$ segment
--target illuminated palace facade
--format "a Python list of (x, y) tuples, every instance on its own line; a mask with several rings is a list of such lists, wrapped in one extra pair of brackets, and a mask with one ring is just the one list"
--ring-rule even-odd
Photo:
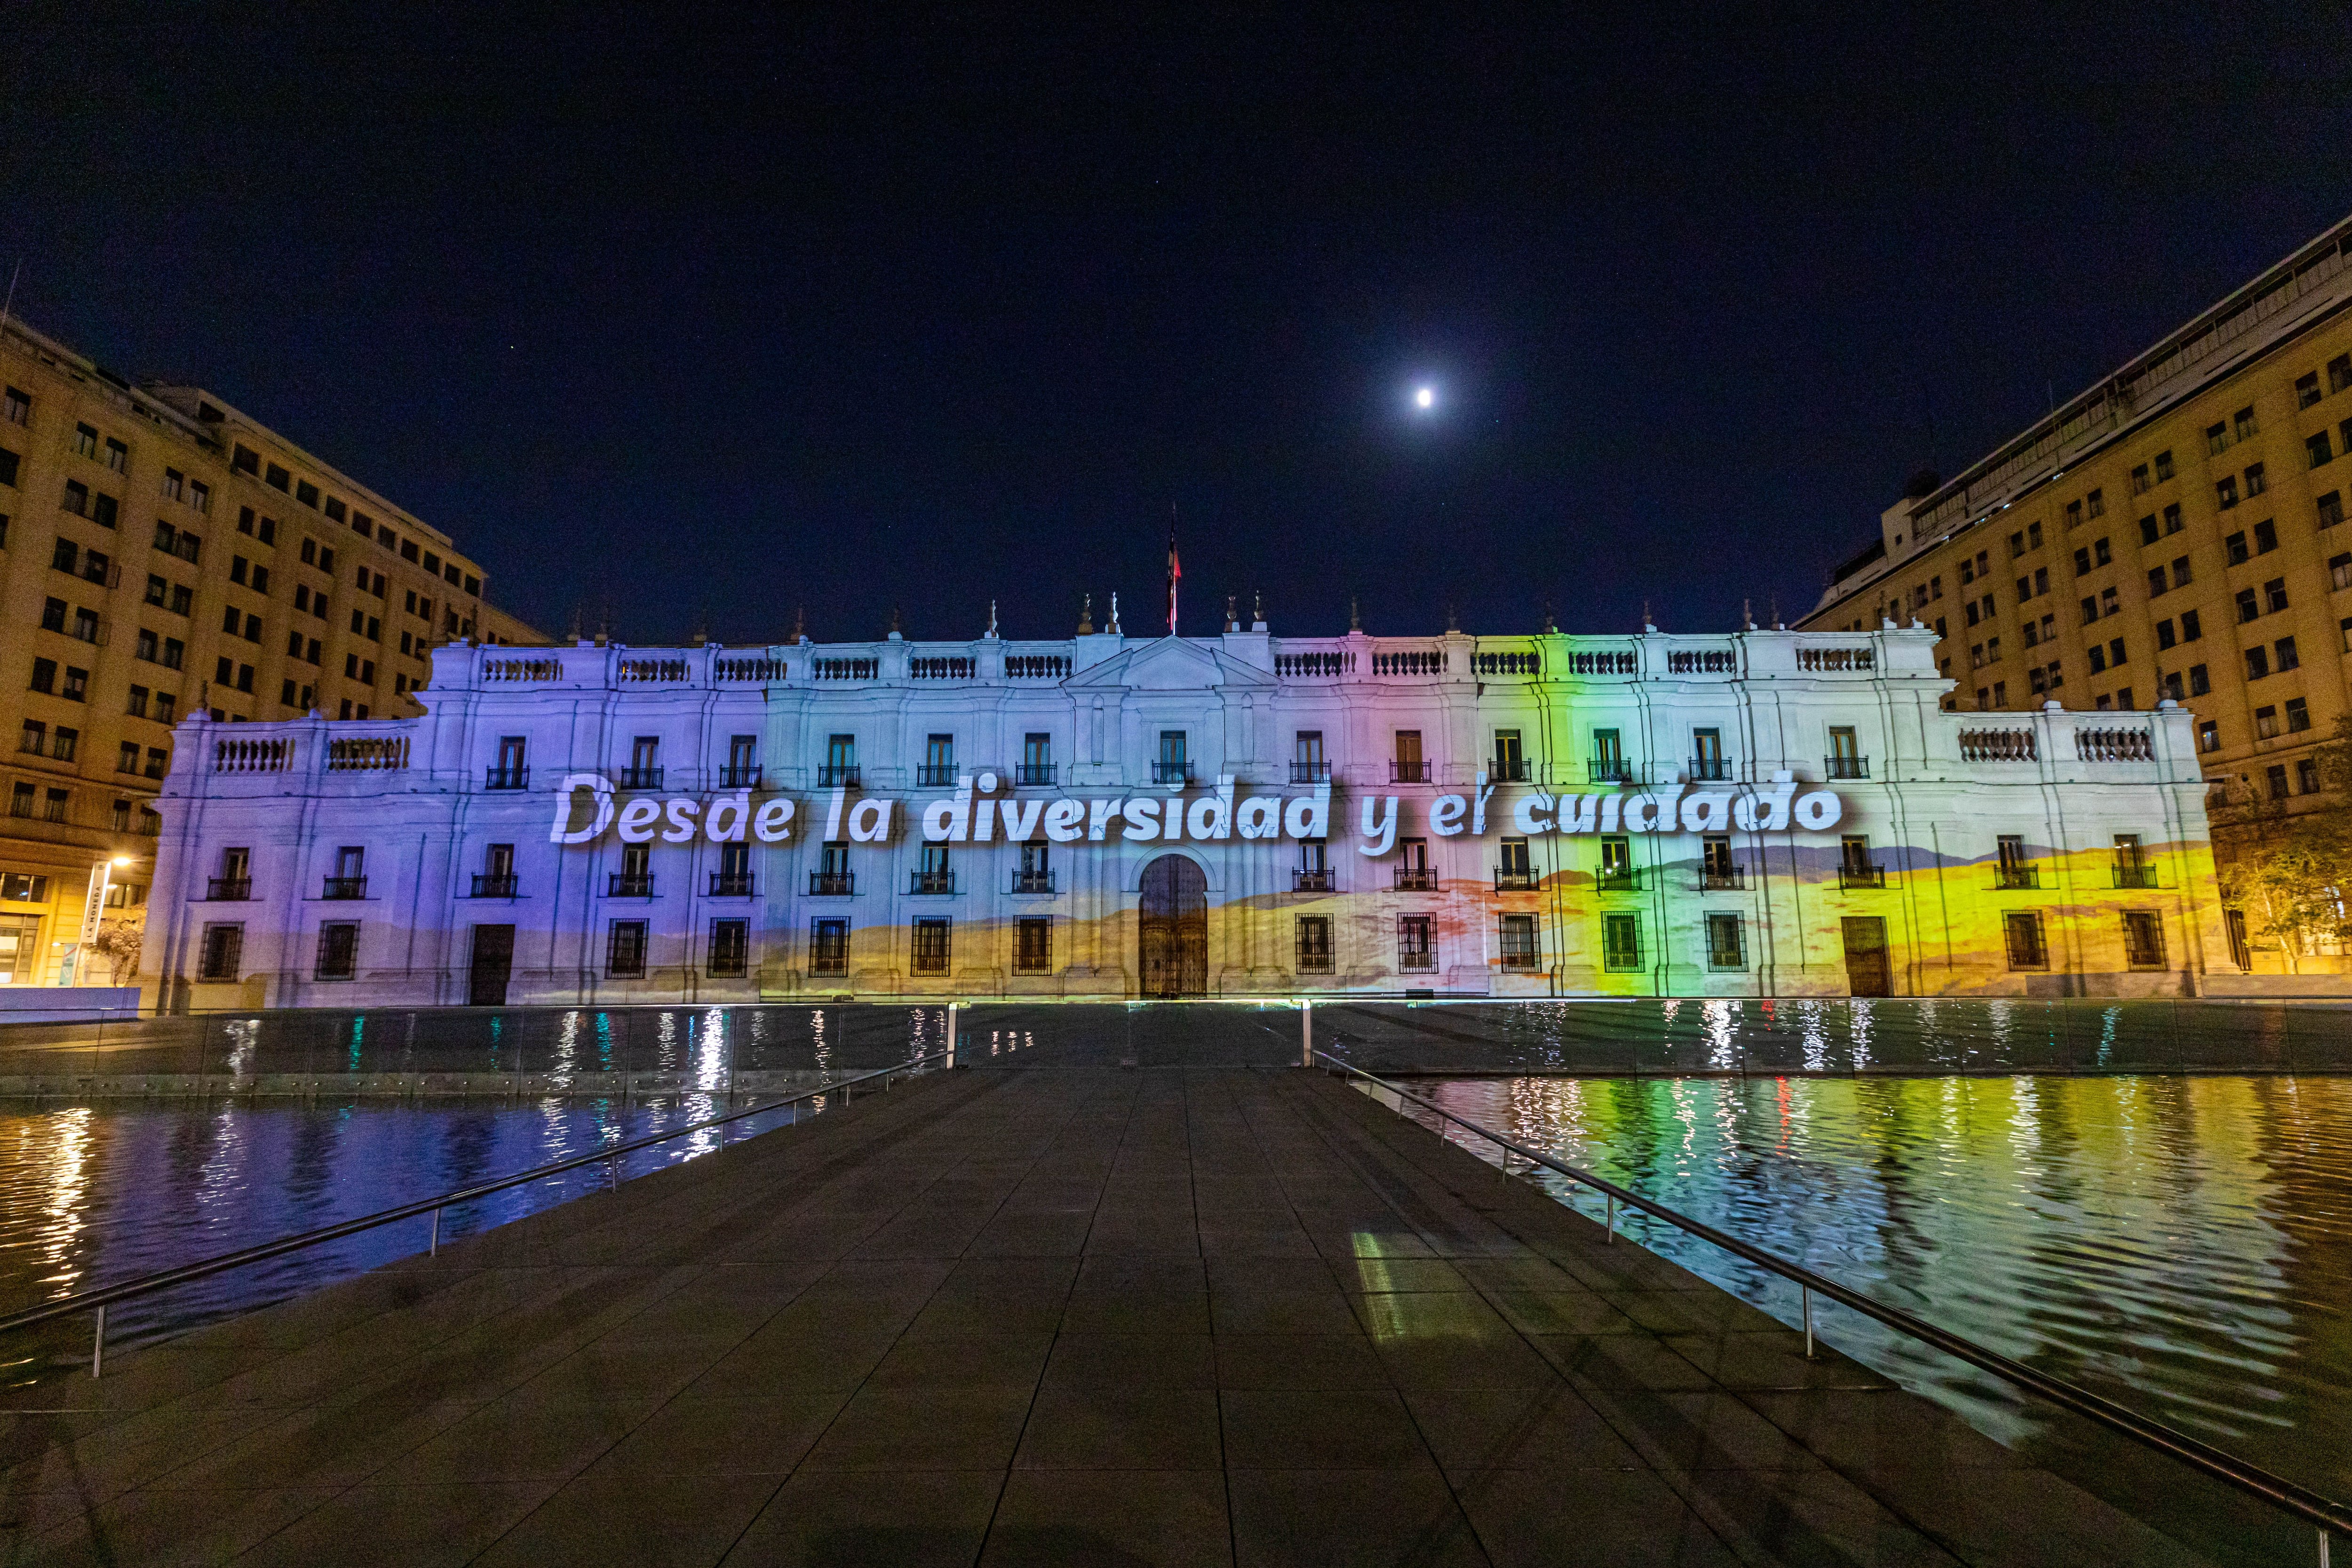
[(164, 1011), (254, 1007), (743, 1001), (821, 996), (2154, 994), (2196, 993), (2228, 973), (2190, 720), (2185, 710), (1950, 712), (1928, 629), (1682, 635), (1272, 638), (1262, 624), (1217, 636), (715, 647), (437, 647), (416, 719), (184, 724), (159, 805), (164, 820), (142, 984)]

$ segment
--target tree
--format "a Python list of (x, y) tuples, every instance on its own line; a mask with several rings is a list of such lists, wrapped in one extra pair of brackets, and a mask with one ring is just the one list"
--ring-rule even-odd
[(143, 943), (142, 924), (126, 921), (110, 921), (102, 923), (91, 944), (94, 951), (106, 956), (110, 963), (110, 983), (119, 985), (124, 983), (125, 975), (136, 976)]

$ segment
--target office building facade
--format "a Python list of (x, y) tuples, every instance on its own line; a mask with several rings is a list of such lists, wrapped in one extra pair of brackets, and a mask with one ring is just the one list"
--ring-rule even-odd
[(414, 720), (184, 725), (159, 807), (165, 822), (143, 985), (161, 1008), (717, 1002), (829, 996), (1276, 997), (1307, 994), (1802, 996), (2193, 994), (2225, 969), (2192, 732), (2187, 711), (1981, 715), (1948, 710), (1928, 633), (1274, 638), (1262, 624), (1217, 636), (674, 648), (440, 647)]

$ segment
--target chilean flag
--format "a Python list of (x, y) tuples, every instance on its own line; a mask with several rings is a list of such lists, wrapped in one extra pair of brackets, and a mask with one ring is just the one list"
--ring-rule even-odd
[(1171, 526), (1169, 543), (1167, 615), (1169, 634), (1172, 636), (1176, 634), (1178, 613), (1178, 585), (1181, 575), (1177, 549), (1173, 519), (1173, 510), (1171, 507)]

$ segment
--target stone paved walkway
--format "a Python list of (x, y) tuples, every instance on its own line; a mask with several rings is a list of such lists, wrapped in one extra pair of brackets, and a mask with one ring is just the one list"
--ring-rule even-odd
[(89, 1410), (7, 1416), (6, 1540), (16, 1562), (889, 1563), (2170, 1563), (2189, 1554), (1834, 1352), (1808, 1363), (1799, 1336), (1693, 1276), (1625, 1243), (1324, 1076), (1293, 1069), (980, 1070), (935, 1077), (265, 1312), (123, 1359), (103, 1382), (50, 1384), (21, 1399)]

